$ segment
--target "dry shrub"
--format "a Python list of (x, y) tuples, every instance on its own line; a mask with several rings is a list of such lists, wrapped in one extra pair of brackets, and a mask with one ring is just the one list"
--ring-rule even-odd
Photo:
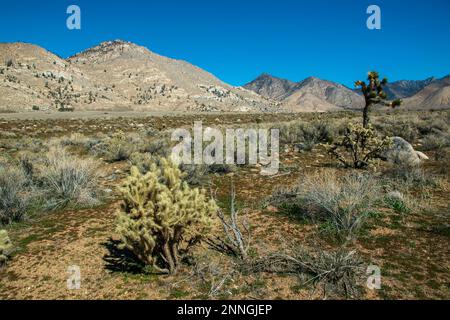
[(108, 162), (115, 162), (127, 160), (130, 158), (131, 154), (137, 150), (137, 146), (136, 141), (131, 140), (123, 131), (119, 131), (114, 133), (111, 137), (108, 137), (101, 142), (96, 145), (92, 148), (92, 152), (97, 155), (101, 157)]
[(435, 160), (441, 160), (446, 158), (446, 154), (445, 149), (450, 147), (450, 133), (448, 132), (436, 131), (424, 137), (422, 141), (422, 146), (425, 151), (435, 151), (434, 156)]
[(30, 192), (28, 188), (29, 182), (26, 175), (23, 170), (19, 167), (9, 165), (3, 166), (0, 166), (0, 225), (4, 225), (19, 221), (23, 219), (26, 213), (27, 208), (30, 202)]
[(157, 140), (152, 140), (143, 144), (141, 152), (142, 151), (148, 153), (149, 153), (154, 156), (164, 157), (168, 157), (169, 156), (171, 152), (171, 148), (169, 143), (167, 139), (155, 139)]
[(78, 158), (69, 154), (62, 148), (52, 148), (47, 154), (44, 160), (44, 164), (39, 167), (38, 178), (41, 185), (48, 197), (49, 206), (53, 208), (59, 208), (71, 205), (86, 207), (97, 205), (100, 203), (99, 198), (98, 182), (99, 174), (99, 166), (97, 162), (91, 159), (84, 159)]
[(282, 252), (271, 253), (264, 257), (256, 259), (252, 262), (248, 262), (242, 265), (242, 271), (245, 273), (251, 273), (264, 272), (282, 274), (293, 274), (306, 279), (303, 283), (303, 285), (310, 283), (317, 285), (323, 284), (325, 293), (338, 294), (336, 295), (354, 298), (358, 297), (360, 293), (360, 287), (364, 272), (364, 266), (362, 261), (357, 255), (355, 251), (349, 251), (342, 248), (333, 252), (329, 252), (318, 249), (315, 253), (310, 253), (304, 249), (298, 246), (294, 246), (290, 253)]
[(352, 173), (339, 178), (334, 172), (325, 171), (317, 174), (307, 176), (301, 179), (298, 184), (291, 188), (278, 189), (266, 203), (275, 205), (283, 209), (287, 209), (290, 215), (308, 219), (319, 223), (326, 222), (325, 226), (339, 238), (352, 239), (356, 236), (360, 228), (367, 217), (368, 213), (375, 203), (381, 196), (381, 188), (374, 178), (367, 174), (357, 173)]
[(131, 166), (133, 166), (137, 167), (142, 174), (144, 174), (148, 172), (151, 168), (152, 163), (157, 163), (158, 159), (152, 156), (151, 154), (147, 153), (133, 152), (135, 153), (132, 153), (129, 159), (129, 162)]
[(441, 182), (438, 176), (434, 175), (430, 173), (420, 166), (420, 164), (408, 162), (409, 161), (401, 161), (394, 164), (391, 167), (384, 171), (384, 176), (390, 180), (390, 183), (396, 186), (398, 186), (402, 189), (406, 190), (410, 188), (431, 187), (439, 186)]
[(367, 212), (372, 208), (376, 200), (380, 198), (381, 190), (379, 185), (369, 174), (351, 174), (338, 178), (332, 173), (323, 173), (307, 177), (297, 186), (299, 197), (306, 207), (310, 215), (318, 217), (323, 217), (330, 223), (330, 227), (338, 234), (342, 234), (349, 238), (353, 238), (357, 233), (367, 216)]
[(296, 121), (283, 126), (280, 131), (280, 141), (281, 145), (297, 145), (300, 149), (310, 151), (317, 145), (321, 143), (329, 143), (333, 141), (336, 129), (327, 122), (317, 120), (309, 123)]

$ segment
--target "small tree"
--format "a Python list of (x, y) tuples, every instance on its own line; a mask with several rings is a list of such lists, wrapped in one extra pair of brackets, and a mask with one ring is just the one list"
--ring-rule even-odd
[(138, 259), (145, 264), (152, 266), (159, 272), (172, 274), (176, 273), (180, 263), (182, 253), (187, 253), (192, 246), (200, 241), (210, 231), (217, 206), (214, 200), (208, 200), (204, 189), (192, 189), (182, 179), (183, 175), (178, 166), (163, 157), (160, 162), (160, 168), (153, 164), (149, 172), (144, 175), (139, 172), (138, 168), (132, 166), (131, 175), (120, 189), (124, 204), (118, 214), (117, 231), (120, 236), (121, 244), (118, 248), (131, 250)]
[(328, 147), (328, 152), (344, 165), (346, 167), (351, 167), (359, 169), (367, 167), (373, 159), (379, 158), (382, 152), (391, 146), (392, 142), (392, 139), (388, 137), (383, 138), (379, 138), (370, 124), (365, 128), (359, 124), (354, 124), (350, 123), (347, 128), (341, 140)]
[(54, 91), (50, 91), (50, 94), (54, 101), (55, 106), (57, 107), (58, 111), (72, 111), (75, 109), (74, 108), (70, 106), (73, 96), (71, 92), (69, 91), (69, 87), (68, 85), (64, 86), (60, 85)]
[(383, 88), (388, 82), (387, 77), (380, 81), (379, 79), (379, 75), (376, 71), (372, 71), (368, 73), (368, 83), (363, 81), (359, 80), (355, 82), (355, 87), (360, 88), (364, 96), (365, 100), (365, 106), (363, 110), (363, 127), (367, 128), (370, 122), (369, 114), (373, 105), (382, 105), (389, 106), (393, 108), (401, 105), (402, 101), (399, 99), (392, 101), (387, 101), (387, 96), (383, 89)]

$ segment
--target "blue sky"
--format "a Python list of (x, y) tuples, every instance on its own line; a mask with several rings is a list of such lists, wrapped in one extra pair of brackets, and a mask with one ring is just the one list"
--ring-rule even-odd
[[(0, 42), (24, 41), (40, 45), (61, 56), (66, 57), (105, 40), (124, 39), (147, 47), (154, 52), (174, 58), (186, 60), (214, 74), (221, 79), (234, 85), (244, 84), (264, 72), (297, 81), (309, 76), (314, 76), (340, 82), (351, 87), (355, 79), (364, 78), (367, 70), (376, 69), (392, 81), (403, 79), (421, 79), (431, 76), (441, 77), (450, 73), (450, 0), (379, 0), (375, 1), (357, 0), (188, 0), (126, 0), (52, 0), (18, 0), (3, 2), (0, 10)], [(66, 28), (66, 10), (69, 4), (79, 5), (82, 13), (82, 30), (70, 31)], [(366, 26), (366, 8), (372, 4), (379, 5), (382, 11), (382, 30), (368, 30)]]

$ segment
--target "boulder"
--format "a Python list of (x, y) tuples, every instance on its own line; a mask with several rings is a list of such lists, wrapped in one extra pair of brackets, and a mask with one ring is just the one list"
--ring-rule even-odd
[(402, 164), (407, 164), (416, 165), (420, 164), (423, 160), (427, 160), (429, 159), (424, 153), (414, 150), (413, 146), (407, 141), (400, 137), (393, 137), (393, 146), (389, 149), (384, 152), (383, 157), (388, 161), (393, 163)]
[(429, 160), (429, 157), (422, 152), (418, 151), (416, 151), (416, 153), (420, 160)]
[(397, 191), (393, 191), (389, 192), (386, 196), (387, 198), (392, 199), (404, 200), (404, 196), (401, 192)]

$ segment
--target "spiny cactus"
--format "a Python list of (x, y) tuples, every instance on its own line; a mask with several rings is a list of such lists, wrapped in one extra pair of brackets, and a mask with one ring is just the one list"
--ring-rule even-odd
[(350, 123), (347, 128), (343, 138), (339, 141), (328, 147), (328, 152), (347, 167), (362, 168), (367, 167), (373, 159), (378, 158), (383, 151), (389, 148), (392, 144), (392, 139), (389, 137), (379, 138), (370, 124), (366, 128), (359, 124)]
[(120, 249), (130, 249), (140, 261), (147, 265), (153, 266), (159, 272), (175, 274), (179, 266), (181, 255), (188, 252), (191, 247), (202, 239), (210, 230), (217, 207), (214, 200), (208, 200), (204, 189), (190, 188), (187, 183), (182, 181), (183, 175), (177, 165), (162, 157), (159, 168), (155, 163), (145, 175), (140, 173), (137, 167), (132, 167), (130, 176), (119, 190), (123, 199), (123, 204), (118, 213), (117, 226), (117, 232), (120, 236)]
[(12, 247), (12, 244), (9, 238), (6, 230), (0, 230), (0, 266), (1, 266), (5, 263), (8, 258), (8, 256)]
[(379, 75), (376, 71), (372, 71), (368, 73), (368, 83), (363, 81), (359, 80), (355, 82), (355, 87), (360, 88), (364, 96), (365, 100), (365, 106), (363, 110), (363, 127), (367, 128), (370, 122), (369, 117), (370, 110), (373, 105), (382, 105), (389, 106), (393, 108), (401, 105), (402, 101), (398, 99), (393, 101), (387, 101), (387, 96), (383, 89), (383, 88), (388, 82), (387, 78), (385, 78), (380, 81), (379, 79)]

